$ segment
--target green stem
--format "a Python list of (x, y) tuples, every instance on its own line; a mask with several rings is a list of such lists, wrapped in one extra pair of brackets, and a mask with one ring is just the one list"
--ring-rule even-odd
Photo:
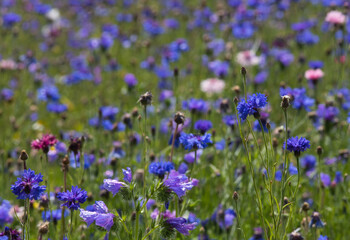
[(276, 237), (279, 229), (283, 208), (283, 203), (285, 191), (285, 183), (287, 175), (287, 147), (288, 129), (288, 120), (287, 109), (284, 109), (285, 125), (285, 137), (284, 158), (284, 162), (282, 174), (282, 187), (281, 194), (280, 207), (279, 216), (277, 222)]
[(143, 240), (144, 240), (157, 229), (161, 226), (160, 225), (156, 225), (153, 229), (148, 232), (142, 239)]

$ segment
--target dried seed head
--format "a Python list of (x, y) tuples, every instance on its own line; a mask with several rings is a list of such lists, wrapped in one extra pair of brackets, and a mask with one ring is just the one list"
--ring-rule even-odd
[(290, 105), (290, 96), (286, 95), (282, 96), (281, 106), (283, 109), (287, 109)]
[(49, 229), (49, 222), (42, 222), (44, 223), (40, 224), (39, 229), (39, 233), (40, 235), (44, 235), (48, 233)]
[(235, 191), (233, 194), (233, 198), (236, 202), (238, 200), (239, 196), (239, 194)]
[(179, 124), (184, 124), (185, 119), (185, 115), (181, 112), (177, 112), (174, 117), (174, 120), (176, 124), (181, 125)]
[(138, 101), (139, 102), (144, 106), (151, 105), (152, 101), (152, 99), (153, 97), (151, 92), (147, 91), (145, 94), (141, 95)]
[(26, 161), (29, 157), (25, 150), (22, 150), (20, 154), (19, 159), (23, 161)]

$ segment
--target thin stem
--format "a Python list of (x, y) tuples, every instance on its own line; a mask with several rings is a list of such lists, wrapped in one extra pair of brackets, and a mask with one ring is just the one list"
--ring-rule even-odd
[(287, 166), (286, 168), (287, 162), (287, 147), (288, 129), (288, 120), (287, 109), (283, 109), (284, 113), (285, 121), (285, 137), (284, 158), (284, 162), (282, 174), (282, 188), (281, 192), (280, 209), (279, 215), (277, 223), (276, 236), (277, 234), (279, 229), (280, 223), (281, 218), (283, 209), (283, 204), (285, 189), (285, 183), (287, 175)]
[(170, 158), (170, 162), (172, 162), (173, 156), (174, 147), (176, 135), (177, 135), (178, 127), (179, 124), (176, 124), (175, 130), (173, 136), (172, 140), (171, 153)]
[(157, 229), (161, 226), (160, 225), (156, 225), (153, 229), (148, 232), (142, 239), (143, 240), (144, 240)]

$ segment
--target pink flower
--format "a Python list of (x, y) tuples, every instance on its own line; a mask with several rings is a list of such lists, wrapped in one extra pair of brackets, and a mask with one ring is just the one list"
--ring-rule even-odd
[(324, 75), (323, 71), (320, 69), (310, 69), (306, 71), (304, 76), (305, 76), (306, 79), (311, 80), (317, 80), (323, 77)]
[(236, 57), (236, 61), (242, 66), (246, 67), (250, 66), (254, 66), (260, 64), (261, 60), (261, 57), (256, 55), (255, 51), (251, 50), (246, 50), (248, 51), (243, 51), (238, 53)]
[(325, 21), (333, 24), (337, 24), (341, 25), (345, 23), (346, 19), (346, 16), (339, 11), (330, 11), (327, 15), (325, 19)]
[(16, 62), (10, 59), (2, 59), (4, 60), (0, 60), (0, 69), (14, 70), (18, 67), (17, 66)]
[(202, 91), (209, 94), (220, 93), (224, 90), (225, 86), (225, 82), (222, 80), (215, 78), (211, 78), (209, 79), (204, 80), (200, 83), (200, 87), (201, 91)]
[(48, 153), (50, 147), (55, 145), (58, 141), (54, 135), (50, 134), (44, 134), (41, 139), (37, 139), (32, 141), (31, 146), (34, 149), (41, 150), (39, 149), (43, 150), (44, 153)]

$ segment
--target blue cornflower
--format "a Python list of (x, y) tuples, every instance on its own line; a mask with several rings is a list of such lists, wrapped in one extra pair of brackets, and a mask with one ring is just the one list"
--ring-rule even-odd
[(319, 240), (328, 240), (328, 237), (326, 236), (320, 235), (318, 239)]
[(316, 113), (319, 118), (323, 118), (326, 121), (333, 121), (335, 118), (339, 113), (339, 109), (337, 107), (331, 106), (327, 106), (324, 104), (319, 104), (317, 109)]
[(306, 30), (301, 32), (296, 35), (296, 41), (298, 44), (305, 45), (311, 45), (315, 44), (319, 42), (319, 37), (311, 32), (310, 30)]
[(132, 173), (130, 168), (128, 166), (126, 170), (124, 169), (122, 169), (124, 177), (124, 181), (131, 183), (132, 179)]
[(253, 24), (247, 21), (243, 21), (245, 22), (238, 23), (233, 25), (232, 28), (232, 33), (234, 37), (240, 39), (244, 39), (251, 38), (255, 32), (255, 28), (254, 28)]
[(247, 101), (248, 103), (254, 110), (257, 109), (265, 107), (267, 104), (267, 98), (264, 94), (258, 93), (256, 94), (252, 94), (254, 95), (249, 96)]
[(62, 113), (66, 111), (67, 111), (68, 107), (64, 104), (63, 104), (56, 102), (50, 102), (52, 103), (48, 103), (47, 107), (47, 111), (55, 113)]
[(206, 120), (199, 120), (195, 122), (194, 127), (195, 129), (199, 131), (203, 134), (213, 127), (212, 123), (210, 122), (212, 121)]
[(13, 185), (11, 187), (12, 192), (16, 195), (17, 195), (17, 199), (23, 199), (38, 200), (43, 193), (46, 189), (46, 186), (40, 186), (39, 183), (43, 181), (43, 177), (40, 173), (36, 175), (34, 171), (30, 169), (26, 170), (24, 170), (23, 173), (22, 177), (17, 179), (17, 182)]
[[(310, 141), (302, 137), (299, 138), (297, 135), (296, 137), (292, 137), (288, 139), (287, 140), (287, 150), (294, 153), (297, 157), (300, 156), (300, 152), (303, 152), (310, 148)], [(285, 149), (286, 142), (285, 144), (284, 142), (283, 147)]]
[(258, 111), (258, 109), (265, 107), (267, 104), (267, 98), (264, 94), (258, 93), (248, 96), (247, 102), (245, 99), (242, 99), (239, 103), (237, 107), (237, 109), (239, 116), (243, 121), (250, 115), (252, 115)]
[(164, 181), (164, 186), (168, 187), (171, 190), (179, 197), (181, 197), (185, 195), (186, 191), (191, 190), (193, 187), (198, 185), (198, 180), (196, 179), (187, 179), (189, 178), (185, 175), (178, 172), (174, 170), (172, 170), (169, 175)]
[(304, 88), (294, 88), (294, 89), (287, 87), (289, 88), (280, 88), (280, 96), (288, 95), (292, 97), (292, 107), (296, 109), (300, 109), (304, 108), (306, 111), (310, 111), (310, 107), (314, 105), (315, 101), (315, 100), (311, 98), (306, 95), (306, 89)]
[(105, 51), (112, 47), (114, 43), (114, 40), (111, 34), (107, 32), (103, 32), (100, 39), (99, 44), (100, 48), (104, 51)]
[(107, 231), (111, 231), (110, 230), (114, 224), (113, 220), (115, 216), (114, 214), (110, 213), (107, 207), (103, 201), (96, 201), (94, 205), (93, 204), (93, 209), (85, 210), (80, 208), (80, 215), (79, 215), (87, 224), (87, 226), (91, 225), (94, 221), (96, 225), (101, 227), (107, 230)]
[(209, 134), (207, 133), (201, 136), (196, 135), (192, 134), (181, 133), (180, 139), (179, 139), (181, 144), (183, 145), (186, 150), (188, 150), (195, 149), (195, 150), (199, 149), (203, 149), (207, 147), (209, 143), (212, 143), (211, 138), (211, 134)]
[(11, 13), (7, 13), (3, 15), (3, 25), (5, 28), (9, 28), (13, 27), (14, 24), (20, 21), (21, 21), (21, 16), (15, 13), (9, 12)]
[(156, 21), (151, 19), (147, 19), (143, 21), (143, 26), (144, 30), (152, 36), (156, 36), (162, 34), (164, 31), (163, 27)]
[(314, 60), (313, 61), (309, 61), (308, 64), (310, 68), (314, 69), (323, 68), (324, 64), (322, 61)]
[(86, 191), (79, 188), (77, 187), (79, 186), (72, 186), (72, 187), (71, 191), (61, 192), (57, 194), (58, 201), (59, 200), (65, 202), (60, 206), (66, 206), (68, 209), (73, 210), (77, 210), (80, 206), (80, 204), (85, 202), (87, 199), (87, 193)]
[(232, 128), (233, 128), (236, 123), (237, 125), (237, 119), (235, 115), (225, 115), (222, 119), (223, 122), (228, 126)]
[(318, 212), (314, 212), (311, 217), (311, 222), (310, 220), (309, 226), (310, 228), (314, 227), (318, 228), (322, 228), (324, 227), (324, 223), (322, 222), (320, 218), (320, 214)]
[(163, 178), (166, 172), (170, 172), (172, 170), (176, 168), (172, 162), (161, 161), (159, 162), (152, 162), (149, 167), (149, 172), (152, 174), (156, 175), (161, 178)]
[(308, 173), (313, 172), (311, 171), (315, 170), (316, 164), (317, 161), (315, 156), (311, 155), (306, 155), (302, 158), (301, 159), (301, 165), (305, 170), (308, 176)]

